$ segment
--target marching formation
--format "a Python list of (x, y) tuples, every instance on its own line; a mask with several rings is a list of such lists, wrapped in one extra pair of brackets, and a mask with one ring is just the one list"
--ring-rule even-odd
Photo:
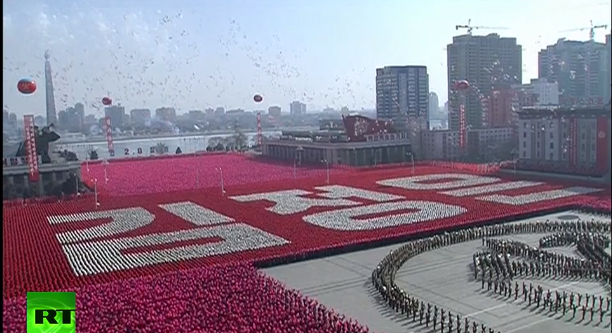
[[(372, 273), (372, 283), (390, 307), (411, 321), (431, 328), (433, 332), (450, 333), (496, 333), (495, 329), (460, 314), (454, 314), (450, 311), (416, 298), (398, 287), (394, 280), (397, 272), (409, 259), (427, 251), (458, 243), (482, 239), (484, 244), (489, 244), (491, 249), (498, 249), (503, 251), (492, 250), (488, 253), (478, 253), (474, 255), (475, 278), (480, 273), (483, 289), (486, 281), (488, 289), (494, 286), (496, 291), (509, 297), (519, 297), (518, 281), (514, 283), (514, 295), (511, 279), (522, 271), (524, 275), (531, 271), (522, 264), (514, 263), (514, 270), (511, 262), (507, 263), (509, 256), (522, 251), (533, 259), (534, 275), (539, 267), (552, 267), (551, 262), (559, 263), (561, 267), (566, 267), (566, 272), (582, 272), (583, 276), (590, 276), (603, 280), (607, 279), (609, 286), (609, 255), (606, 266), (602, 263), (583, 264), (571, 266), (571, 260), (558, 259), (565, 256), (545, 252), (542, 248), (534, 250), (524, 244), (517, 246), (516, 242), (501, 241), (489, 238), (513, 234), (544, 233), (557, 233), (544, 240), (544, 244), (565, 244), (582, 242), (594, 258), (605, 257), (598, 249), (602, 249), (609, 244), (609, 239), (601, 235), (610, 233), (610, 224), (596, 221), (560, 222), (547, 220), (543, 221), (479, 227), (452, 232), (412, 241), (389, 253)], [(593, 315), (599, 313), (603, 322), (604, 314), (609, 313), (610, 298), (590, 296), (575, 295), (570, 302), (579, 309), (585, 307), (584, 314), (592, 307)], [(526, 283), (521, 290), (521, 297), (529, 298), (539, 304), (543, 301), (550, 308), (563, 309), (563, 294), (559, 294), (559, 298), (553, 298), (552, 291), (543, 291), (542, 287), (537, 288), (532, 285), (528, 292)], [(547, 266), (538, 258), (550, 258)], [(544, 271), (553, 273), (553, 268), (547, 270), (539, 269), (542, 275)], [(533, 251), (541, 251), (542, 256), (536, 255)], [(602, 271), (608, 266), (607, 275)], [(564, 238), (558, 241), (555, 236)]]
[[(478, 252), (473, 255), (474, 276), (477, 281), (479, 274), (482, 288), (516, 301), (520, 298), (530, 306), (565, 315), (571, 312), (571, 320), (575, 319), (580, 310), (580, 322), (585, 321), (588, 312), (590, 322), (594, 321), (597, 315), (601, 324), (611, 308), (611, 301), (609, 296), (576, 293), (557, 290), (546, 290), (541, 286), (523, 281), (519, 284), (516, 278), (537, 277), (575, 279), (599, 281), (608, 289), (610, 288), (610, 255), (604, 251), (610, 244), (610, 237), (598, 233), (599, 231), (588, 223), (581, 226), (581, 230), (560, 232), (541, 238), (539, 248), (517, 241), (483, 238), (482, 242), (490, 251)], [(583, 259), (543, 250), (547, 247), (564, 246), (575, 245)]]

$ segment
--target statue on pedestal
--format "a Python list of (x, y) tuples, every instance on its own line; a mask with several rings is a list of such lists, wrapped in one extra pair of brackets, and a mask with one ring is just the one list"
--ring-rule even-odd
[[(53, 129), (53, 124), (48, 125), (50, 126), (46, 126), (41, 129), (40, 130), (38, 126), (34, 126), (34, 131), (37, 155), (40, 155), (42, 159), (42, 163), (50, 163), (51, 161), (49, 153), (49, 143), (54, 142), (60, 139), (60, 137)], [(23, 141), (20, 145), (15, 155), (17, 157), (21, 157), (26, 156), (27, 148), (25, 141)]]

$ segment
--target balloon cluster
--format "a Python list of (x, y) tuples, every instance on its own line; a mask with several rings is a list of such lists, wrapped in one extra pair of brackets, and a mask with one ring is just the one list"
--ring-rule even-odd
[(468, 81), (464, 80), (460, 80), (456, 82), (455, 82), (453, 86), (453, 89), (456, 90), (468, 90), (470, 87), (470, 85)]
[[(17, 84), (17, 88), (19, 92), (25, 95), (29, 95), (34, 93), (37, 89), (37, 84), (33, 79), (29, 78), (21, 78)], [(112, 105), (113, 101), (110, 97), (103, 97), (101, 101), (104, 106), (108, 106)], [(259, 95), (255, 95), (254, 99), (256, 102), (260, 102), (264, 99)]]
[[(33, 79), (29, 78), (24, 78), (19, 80), (17, 84), (17, 88), (19, 92), (25, 95), (29, 95), (34, 93), (36, 91), (37, 87), (36, 83)], [(104, 96), (101, 101), (104, 106), (108, 106), (112, 105), (113, 101), (110, 97)], [(261, 103), (263, 100), (263, 96), (259, 94), (255, 94), (252, 99), (257, 103)]]

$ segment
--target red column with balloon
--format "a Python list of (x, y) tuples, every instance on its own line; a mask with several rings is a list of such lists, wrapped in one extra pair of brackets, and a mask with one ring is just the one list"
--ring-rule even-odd
[[(257, 144), (260, 148), (261, 147), (263, 139), (262, 127), (261, 122), (261, 112), (257, 112)], [(253, 98), (253, 100), (257, 103), (261, 103), (263, 100), (263, 96), (259, 94), (255, 94)]]
[[(39, 172), (38, 157), (36, 145), (36, 130), (33, 115), (24, 115), (24, 127), (26, 151), (26, 159), (28, 166), (29, 179), (32, 183), (38, 181), (39, 177)], [(23, 78), (18, 81), (17, 85), (17, 89), (21, 94), (30, 95), (34, 93), (37, 89), (36, 82), (30, 78)]]
[(465, 148), (466, 136), (466, 132), (467, 128), (465, 112), (466, 96), (470, 88), (469, 82), (465, 80), (461, 80), (456, 82), (453, 86), (453, 90), (459, 94), (459, 146), (462, 150)]
[(257, 145), (260, 146), (262, 145), (262, 137), (263, 137), (261, 121), (261, 112), (258, 112), (257, 115)]
[(109, 154), (114, 157), (114, 146), (112, 137), (112, 133), (111, 118), (107, 116), (105, 118), (105, 125), (106, 137)]
[[(115, 154), (113, 141), (112, 134), (112, 128), (111, 119), (109, 116), (105, 116), (105, 127), (106, 137), (107, 141), (108, 151), (111, 157), (114, 157)], [(103, 97), (102, 99), (102, 103), (104, 106), (108, 106), (112, 105), (112, 99), (109, 97)]]

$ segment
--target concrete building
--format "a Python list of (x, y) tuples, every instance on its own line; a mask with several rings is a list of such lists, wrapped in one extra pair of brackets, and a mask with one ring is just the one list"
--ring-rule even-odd
[(204, 111), (200, 110), (189, 110), (188, 113), (188, 119), (191, 121), (196, 122), (204, 120), (205, 116)]
[(137, 126), (144, 126), (147, 122), (151, 120), (151, 110), (149, 109), (134, 109), (130, 110), (131, 123)]
[(521, 107), (542, 106), (559, 106), (559, 86), (557, 82), (551, 82), (544, 78), (540, 79), (531, 79), (530, 83), (512, 85), (512, 89), (516, 92), (519, 104)]
[(69, 107), (65, 110), (60, 111), (57, 115), (58, 119), (56, 125), (60, 128), (72, 132), (81, 132), (84, 120), (84, 110), (82, 109), (78, 110), (74, 107)]
[(610, 108), (596, 108), (576, 109), (572, 108), (551, 110), (534, 108), (519, 111), (519, 159), (535, 162), (544, 165), (554, 165), (571, 168), (579, 167), (585, 169), (610, 170), (610, 130)]
[(508, 86), (512, 84), (522, 84), (522, 46), (517, 44), (516, 38), (501, 37), (497, 34), (491, 34), (484, 36), (476, 36), (468, 34), (453, 37), (453, 43), (447, 45), (447, 61), (449, 108), (449, 128), (453, 130), (460, 130), (460, 116), (459, 107), (461, 103), (457, 93), (453, 88), (455, 82), (465, 80), (469, 82), (471, 88), (465, 93), (465, 114), (466, 126), (474, 129), (486, 127), (482, 120), (486, 120), (485, 114), (487, 106), (482, 104), (482, 96), (490, 96), (496, 85)]
[(393, 121), (396, 127), (401, 128), (418, 119), (421, 122), (428, 122), (429, 96), (429, 79), (426, 66), (387, 66), (376, 70), (376, 117), (379, 119), (388, 119)]
[(113, 128), (117, 128), (123, 126), (124, 117), (125, 113), (125, 107), (124, 107), (120, 105), (112, 105), (114, 106), (105, 107), (105, 117), (110, 117), (111, 121), (111, 125)]
[(215, 110), (215, 116), (221, 116), (225, 115), (225, 111), (224, 107), (217, 107)]
[[(81, 161), (67, 162), (47, 163), (43, 164), (39, 155), (39, 176), (38, 180), (34, 185), (29, 179), (29, 168), (25, 157), (17, 157), (3, 158), (3, 186), (4, 188), (3, 199), (7, 200), (21, 198), (27, 186), (32, 190), (31, 195), (36, 196), (52, 195), (53, 188), (70, 177), (70, 174), (76, 174), (78, 179), (81, 179)], [(7, 191), (9, 187), (11, 191)]]
[(612, 98), (612, 34), (607, 34), (609, 35), (606, 35), (605, 43), (607, 51), (607, 59), (606, 63), (607, 67), (607, 79), (608, 79), (606, 84), (607, 90), (607, 94), (604, 98), (604, 102), (609, 102)]
[(175, 122), (177, 117), (176, 111), (174, 108), (166, 107), (162, 107), (157, 109), (156, 108), (155, 113), (156, 117), (162, 120), (166, 121)]
[(516, 93), (510, 87), (491, 91), (486, 102), (487, 104), (486, 112), (483, 120), (483, 124), (487, 128), (510, 127), (515, 125), (513, 116), (514, 112), (514, 105), (516, 101)]
[(298, 116), (305, 115), (306, 113), (306, 104), (302, 103), (298, 101), (294, 101), (290, 103), (290, 115), (294, 116)]
[(472, 129), (467, 131), (465, 149), (460, 149), (460, 132), (457, 130), (427, 131), (422, 133), (423, 158), (429, 160), (458, 160), (468, 158), (475, 160), (495, 160), (498, 154), (503, 147), (515, 139), (515, 130), (511, 127), (498, 127), (500, 128), (480, 129)]
[(281, 107), (279, 106), (270, 106), (268, 109), (268, 115), (275, 118), (280, 118), (281, 114)]
[(294, 162), (299, 165), (307, 164), (320, 166), (324, 164), (334, 165), (338, 164), (356, 166), (370, 166), (380, 164), (407, 162), (417, 158), (413, 153), (408, 132), (398, 132), (389, 121), (371, 119), (363, 116), (347, 116), (339, 120), (321, 120), (319, 131), (283, 131), (279, 139), (265, 140), (262, 149), (262, 154), (270, 158)]
[(560, 105), (569, 106), (577, 105), (581, 106), (601, 103), (608, 94), (609, 88), (609, 79), (607, 53), (605, 44), (589, 41), (571, 41), (563, 38), (558, 40), (556, 44), (548, 46), (538, 53), (538, 64), (539, 78), (545, 78), (550, 82), (557, 82), (560, 95)]
[(84, 119), (85, 117), (85, 109), (84, 104), (80, 103), (76, 103), (74, 107), (74, 111), (79, 115), (80, 119)]

